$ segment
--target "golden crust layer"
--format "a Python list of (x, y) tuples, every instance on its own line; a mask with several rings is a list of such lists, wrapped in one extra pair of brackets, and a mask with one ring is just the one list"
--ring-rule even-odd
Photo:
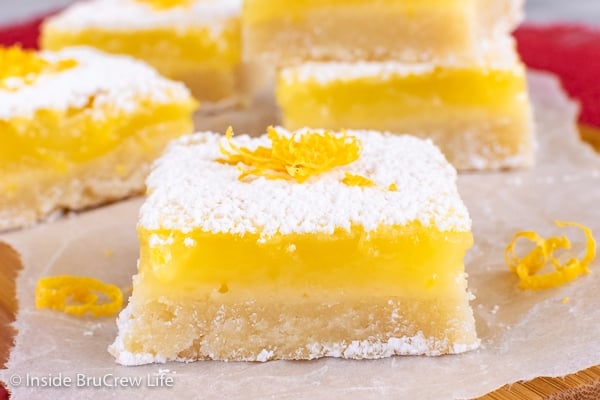
[(228, 301), (228, 293), (220, 293), (209, 299), (190, 302), (179, 302), (165, 297), (145, 302), (133, 301), (118, 319), (119, 328), (126, 330), (109, 349), (120, 364), (131, 365), (171, 360), (190, 361), (207, 359), (222, 360), (268, 361), (274, 359), (298, 360), (325, 357), (340, 357), (354, 359), (373, 359), (398, 355), (437, 355), (459, 353), (478, 347), (479, 343), (473, 329), (465, 329), (465, 325), (473, 325), (473, 317), (466, 298), (456, 302), (449, 299), (421, 300), (394, 298), (354, 298), (350, 296), (327, 297), (304, 295), (292, 300), (265, 297), (246, 301)]

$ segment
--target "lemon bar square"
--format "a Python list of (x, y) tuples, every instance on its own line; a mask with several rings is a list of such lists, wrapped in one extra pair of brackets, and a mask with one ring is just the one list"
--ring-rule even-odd
[[(266, 361), (276, 359), (312, 359), (323, 357), (370, 359), (399, 355), (437, 355), (463, 352), (478, 347), (463, 261), (466, 251), (472, 246), (471, 221), (456, 188), (456, 171), (430, 141), (370, 131), (329, 132), (304, 130), (290, 133), (282, 128), (271, 128), (267, 138), (235, 137), (231, 143), (216, 133), (198, 133), (173, 141), (148, 178), (148, 197), (141, 208), (138, 229), (141, 251), (130, 302), (117, 319), (118, 336), (109, 350), (119, 364), (130, 365), (169, 361), (222, 360)], [(223, 149), (229, 146), (241, 152), (236, 156)]]
[(322, 63), (308, 63), (282, 69), (277, 80), (277, 100), (282, 111), (283, 125), (289, 129), (298, 129), (305, 126), (333, 129), (371, 129), (401, 133), (408, 133), (433, 140), (456, 168), (463, 170), (497, 169), (531, 166), (534, 161), (534, 126), (524, 67), (515, 59), (511, 61), (462, 65), (425, 63), (411, 64), (396, 62)]
[(473, 59), (495, 38), (507, 35), (521, 21), (523, 12), (523, 0), (381, 0), (376, 2), (367, 0), (245, 0), (242, 15), (245, 58), (258, 59), (281, 66), (290, 65), (305, 61), (353, 61), (364, 60), (373, 61), (396, 60), (408, 62), (456, 59)]
[(57, 50), (67, 46), (91, 46), (110, 53), (129, 55), (144, 61), (156, 68), (162, 75), (185, 83), (197, 99), (208, 102), (217, 102), (234, 98), (244, 90), (243, 69), (241, 65), (241, 39), (240, 24), (241, 0), (92, 0), (75, 4), (56, 16), (50, 18), (43, 24), (41, 43), (42, 49)]
[(76, 210), (123, 198), (143, 191), (150, 163), (160, 154), (170, 139), (193, 131), (192, 115), (196, 104), (185, 85), (165, 79), (149, 66), (127, 57), (107, 55), (88, 48), (71, 48), (56, 52), (35, 52), (14, 48), (0, 48), (0, 135), (2, 142), (0, 149), (0, 230), (28, 225), (64, 209)]

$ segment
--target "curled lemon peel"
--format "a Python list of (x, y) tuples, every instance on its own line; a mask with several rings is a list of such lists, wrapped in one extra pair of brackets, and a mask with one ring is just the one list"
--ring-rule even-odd
[(355, 174), (348, 172), (346, 172), (344, 177), (341, 182), (349, 186), (372, 187), (377, 184), (372, 180), (363, 176)]
[(7, 84), (6, 80), (10, 78), (16, 78), (22, 83), (28, 85), (33, 83), (42, 72), (60, 72), (77, 66), (77, 61), (73, 59), (65, 59), (54, 62), (50, 62), (39, 55), (36, 51), (23, 49), (19, 46), (14, 46), (10, 47), (0, 47), (0, 88), (11, 89), (11, 86)]
[[(46, 277), (40, 279), (37, 284), (35, 292), (35, 300), (37, 309), (48, 308), (77, 316), (81, 316), (87, 313), (91, 313), (94, 317), (105, 316), (111, 316), (117, 314), (122, 307), (123, 301), (123, 295), (121, 290), (117, 286), (110, 284), (106, 284), (99, 280), (89, 277), (80, 277), (65, 275), (60, 276)], [(98, 294), (104, 295), (108, 301), (101, 303)]]
[(268, 138), (271, 142), (271, 148), (260, 146), (253, 150), (236, 145), (233, 140), (233, 131), (230, 126), (226, 133), (227, 148), (220, 142), (219, 147), (220, 151), (226, 158), (216, 160), (219, 162), (230, 165), (237, 165), (240, 171), (239, 179), (243, 180), (250, 176), (264, 177), (268, 179), (275, 179), (294, 180), (299, 183), (303, 183), (309, 178), (331, 170), (336, 167), (349, 164), (359, 159), (361, 148), (360, 141), (356, 137), (345, 134), (337, 135), (331, 131), (315, 132), (310, 131), (288, 136), (282, 135), (273, 127), (268, 127)]
[(137, 0), (138, 2), (146, 4), (157, 10), (163, 10), (172, 8), (180, 6), (186, 7), (192, 4), (192, 0)]
[[(507, 247), (505, 253), (505, 260), (508, 266), (520, 279), (519, 287), (523, 289), (538, 290), (552, 288), (568, 283), (589, 272), (589, 266), (596, 256), (596, 243), (591, 230), (584, 225), (572, 222), (555, 221), (557, 227), (577, 227), (584, 232), (586, 239), (586, 251), (582, 259), (572, 258), (563, 264), (554, 256), (554, 252), (560, 249), (567, 250), (571, 249), (571, 243), (566, 236), (543, 238), (535, 232), (528, 231), (517, 233)], [(515, 245), (519, 239), (525, 239), (534, 243), (536, 247), (521, 259), (515, 255)], [(556, 270), (547, 274), (536, 275), (549, 262)]]

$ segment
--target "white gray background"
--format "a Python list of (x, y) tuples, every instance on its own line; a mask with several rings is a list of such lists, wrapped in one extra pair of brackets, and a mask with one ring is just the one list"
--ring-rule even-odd
[[(596, 24), (600, 26), (600, 0), (527, 0), (527, 13), (529, 21), (544, 22), (558, 20), (583, 21)], [(73, 0), (0, 0), (0, 25), (18, 21), (65, 5), (73, 2)]]

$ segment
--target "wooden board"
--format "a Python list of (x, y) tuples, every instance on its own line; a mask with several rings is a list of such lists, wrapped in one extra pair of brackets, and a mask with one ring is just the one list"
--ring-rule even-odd
[(600, 399), (600, 366), (596, 366), (574, 374), (569, 375), (563, 378), (555, 378), (541, 377), (528, 382), (518, 382), (511, 385), (507, 385), (494, 392), (476, 399), (477, 400), (519, 400), (523, 399), (530, 400), (596, 400)]
[(593, 127), (588, 125), (580, 125), (579, 130), (581, 138), (588, 143), (598, 152), (600, 152), (600, 128)]
[(15, 319), (18, 306), (16, 296), (16, 278), (18, 273), (22, 268), (22, 264), (18, 253), (9, 246), (0, 242), (0, 339), (0, 368), (4, 368), (9, 356), (9, 352), (14, 342), (14, 336), (16, 332), (11, 324)]
[[(10, 353), (10, 349), (14, 343), (14, 338), (16, 331), (10, 324), (15, 320), (18, 307), (16, 296), (16, 278), (22, 267), (21, 259), (17, 252), (9, 246), (0, 242), (0, 337), (0, 368), (5, 368)], [(7, 400), (9, 397), (6, 391), (4, 383), (0, 381), (0, 400)]]

